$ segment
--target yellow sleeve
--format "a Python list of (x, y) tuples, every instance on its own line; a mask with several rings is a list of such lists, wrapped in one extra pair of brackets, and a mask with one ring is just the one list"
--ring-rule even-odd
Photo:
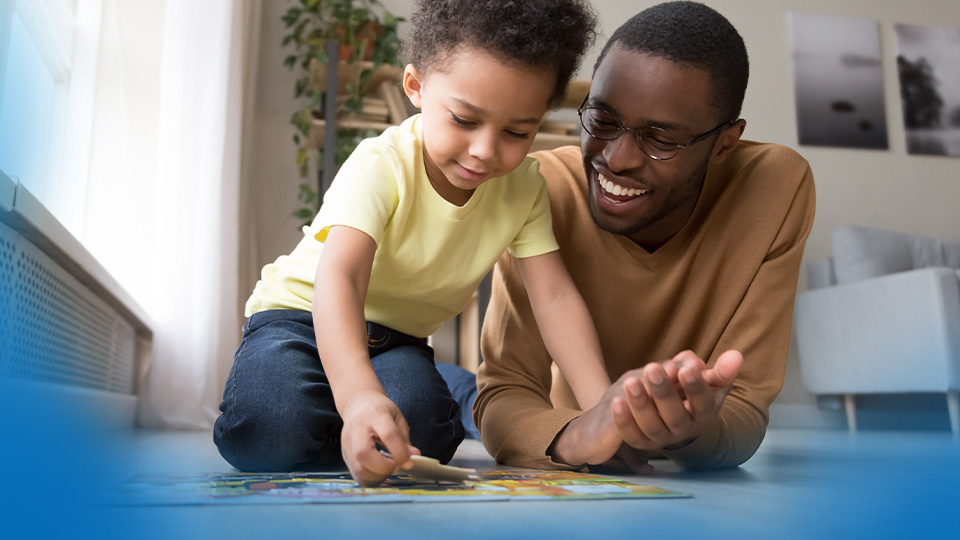
[(330, 228), (335, 225), (344, 225), (364, 232), (380, 245), (385, 229), (399, 202), (399, 191), (403, 172), (402, 163), (393, 155), (395, 150), (376, 139), (369, 139), (362, 142), (341, 167), (330, 187), (324, 196), (324, 203), (310, 228), (317, 241), (323, 242)]
[(515, 257), (520, 258), (531, 257), (558, 250), (558, 246), (554, 234), (548, 194), (545, 181), (539, 170), (539, 162), (528, 157), (523, 166), (528, 167), (519, 178), (510, 180), (516, 182), (529, 182), (537, 191), (536, 197), (525, 222), (520, 231), (508, 247), (508, 252)]

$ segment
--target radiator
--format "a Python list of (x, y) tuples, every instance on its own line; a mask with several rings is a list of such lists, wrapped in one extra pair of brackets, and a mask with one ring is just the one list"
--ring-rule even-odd
[(135, 416), (138, 375), (150, 361), (152, 334), (147, 317), (100, 265), (42, 206), (26, 189), (0, 173), (0, 195), (13, 192), (13, 201), (0, 201), (0, 360), (0, 376), (8, 380), (39, 385), (51, 392), (83, 394), (86, 399), (100, 400), (122, 424), (132, 424)]

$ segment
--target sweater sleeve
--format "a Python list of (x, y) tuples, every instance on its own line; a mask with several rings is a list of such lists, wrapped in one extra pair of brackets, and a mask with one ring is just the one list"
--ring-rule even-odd
[(683, 466), (694, 468), (718, 468), (739, 466), (755, 453), (764, 437), (769, 418), (769, 407), (781, 389), (787, 361), (797, 280), (806, 240), (813, 224), (815, 208), (815, 191), (812, 172), (803, 160), (800, 180), (788, 210), (769, 250), (712, 352), (707, 364), (713, 365), (721, 354), (730, 349), (740, 350), (745, 358), (740, 372), (715, 421), (694, 441), (681, 448), (664, 452), (669, 459)]

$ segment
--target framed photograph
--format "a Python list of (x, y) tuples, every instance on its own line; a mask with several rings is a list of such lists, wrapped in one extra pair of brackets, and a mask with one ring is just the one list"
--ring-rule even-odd
[(897, 37), (898, 56), (897, 61), (907, 149), (908, 153), (915, 154), (960, 156), (960, 29), (942, 28), (897, 24), (895, 28)]
[(873, 19), (799, 13), (790, 13), (790, 21), (793, 49), (794, 76), (799, 144), (806, 145), (883, 149), (889, 148), (885, 115), (882, 68), (878, 24)]

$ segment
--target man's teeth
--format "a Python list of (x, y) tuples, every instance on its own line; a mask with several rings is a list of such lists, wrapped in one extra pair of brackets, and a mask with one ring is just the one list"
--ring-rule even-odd
[(647, 193), (648, 190), (628, 188), (618, 185), (607, 179), (601, 174), (598, 175), (600, 185), (604, 191), (616, 196), (620, 196), (635, 197)]

